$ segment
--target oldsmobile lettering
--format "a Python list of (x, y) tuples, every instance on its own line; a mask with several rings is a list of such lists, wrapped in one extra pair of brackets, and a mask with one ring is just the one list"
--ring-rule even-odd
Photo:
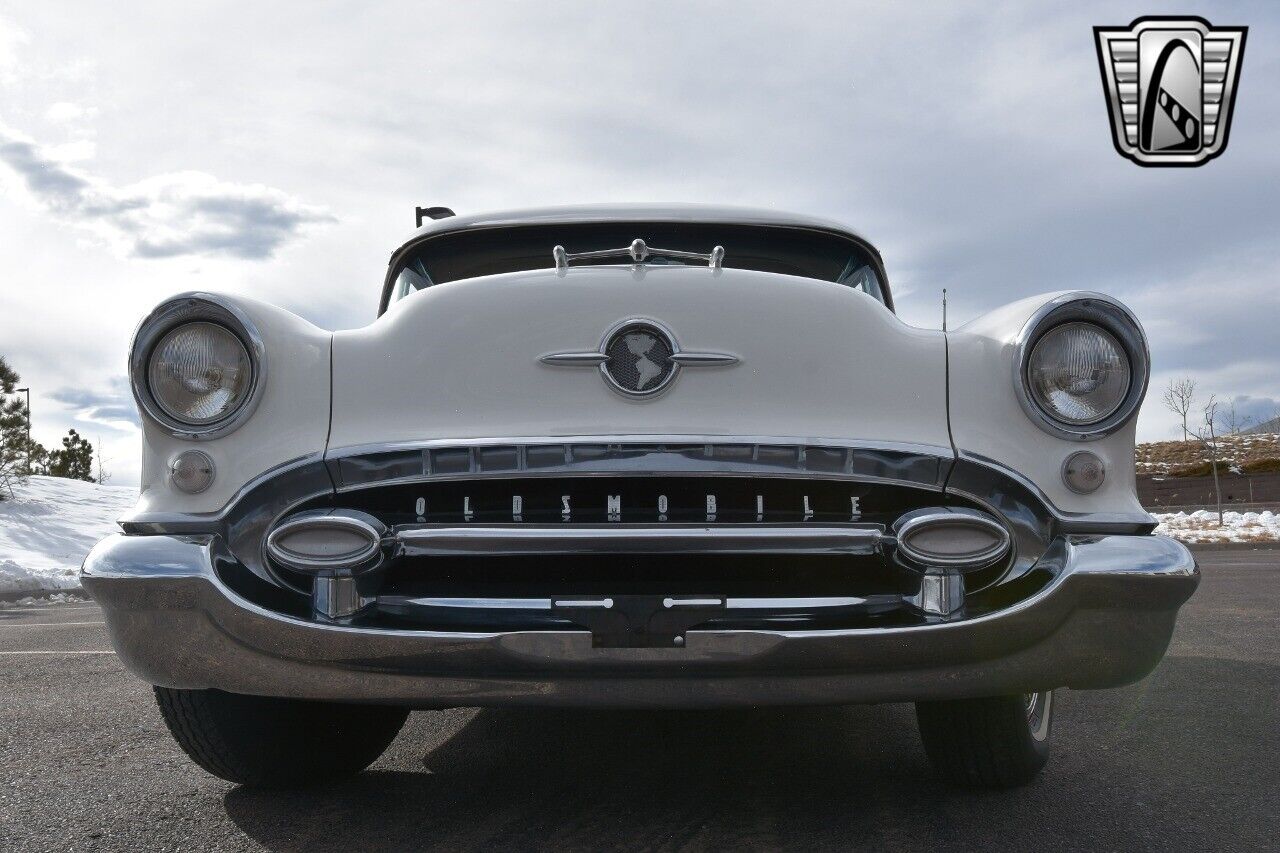
[[(841, 223), (765, 210), (676, 205), (580, 207), (460, 216), (438, 207), (390, 259), (377, 318), (365, 328), (332, 332), (252, 298), (195, 291), (168, 298), (140, 322), (130, 352), (131, 387), (141, 410), (144, 484), (137, 506), (83, 563), (82, 583), (101, 606), (121, 662), (151, 685), (176, 740), (207, 771), (241, 784), (275, 787), (316, 783), (360, 772), (394, 739), (410, 709), (464, 706), (685, 708), (914, 702), (926, 752), (944, 778), (976, 787), (1027, 783), (1047, 762), (1056, 691), (1115, 687), (1145, 677), (1165, 653), (1179, 608), (1198, 584), (1197, 566), (1185, 547), (1159, 535), (1134, 495), (1133, 436), (1150, 369), (1146, 337), (1133, 312), (1104, 292), (1033, 294), (949, 331), (911, 327), (898, 316), (879, 251)], [(1186, 130), (1183, 59), (1168, 58), (1160, 81)], [(1210, 142), (1208, 106), (1201, 106), (1197, 152), (1219, 143), (1225, 111)], [(1179, 146), (1155, 118), (1151, 156)], [(1227, 37), (1209, 32), (1198, 45), (1207, 67)]]
[[(546, 518), (557, 512), (562, 516), (572, 516), (573, 495), (559, 495), (552, 511), (550, 502), (534, 494), (532, 503), (527, 503), (523, 494), (499, 492), (462, 496), (461, 502), (452, 506), (446, 501), (433, 499), (430, 511), (425, 497), (414, 498), (411, 514), (416, 522), (443, 521), (460, 518), (464, 521), (524, 520), (527, 513), (531, 519)], [(623, 494), (604, 494), (602, 511), (607, 521), (637, 520), (647, 521), (654, 517), (661, 522), (673, 517), (676, 521), (711, 520), (727, 511), (735, 517), (753, 514), (756, 521), (765, 521), (765, 496), (761, 494), (727, 505), (714, 493), (699, 495), (695, 506), (686, 500), (673, 505), (667, 494), (658, 494), (656, 500), (625, 503)], [(822, 496), (823, 504), (820, 508), (808, 493), (791, 501), (792, 506), (771, 509), (768, 517), (775, 521), (802, 521), (812, 519), (818, 511), (834, 516), (837, 496)], [(861, 496), (847, 497), (848, 521), (861, 518)], [(593, 510), (589, 507), (583, 511), (588, 518)]]

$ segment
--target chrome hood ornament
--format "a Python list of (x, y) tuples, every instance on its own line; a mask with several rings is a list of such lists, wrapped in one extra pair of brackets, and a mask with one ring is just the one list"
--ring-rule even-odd
[(671, 330), (658, 321), (645, 318), (630, 318), (614, 324), (603, 335), (598, 349), (593, 351), (575, 351), (545, 354), (538, 359), (546, 365), (568, 367), (596, 367), (608, 386), (627, 397), (638, 398), (653, 397), (665, 390), (674, 382), (682, 367), (725, 366), (736, 364), (739, 360), (735, 355), (717, 352), (699, 352), (682, 350)]
[(588, 260), (621, 257), (629, 257), (633, 264), (643, 264), (651, 257), (662, 257), (683, 260), (695, 260), (706, 261), (709, 268), (716, 271), (722, 270), (725, 251), (723, 246), (716, 245), (710, 253), (701, 253), (671, 249), (652, 248), (642, 239), (636, 238), (625, 248), (599, 250), (570, 253), (561, 244), (553, 247), (553, 260), (557, 271), (563, 274), (568, 270), (570, 262), (576, 260)]

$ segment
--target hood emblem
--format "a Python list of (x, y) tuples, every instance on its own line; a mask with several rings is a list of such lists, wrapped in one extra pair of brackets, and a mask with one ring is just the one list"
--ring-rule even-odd
[(619, 393), (632, 398), (654, 397), (673, 384), (682, 367), (726, 366), (738, 363), (738, 357), (729, 353), (688, 351), (681, 349), (673, 333), (664, 325), (652, 319), (634, 318), (618, 322), (604, 332), (598, 350), (552, 353), (541, 356), (539, 360), (546, 365), (569, 367), (596, 367), (607, 385)]

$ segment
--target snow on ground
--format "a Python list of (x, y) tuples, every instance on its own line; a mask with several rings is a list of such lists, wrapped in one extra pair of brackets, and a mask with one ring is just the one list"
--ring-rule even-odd
[(44, 594), (37, 596), (25, 596), (14, 601), (0, 600), (0, 610), (14, 609), (60, 605), (89, 603), (92, 599), (71, 593), (58, 592)]
[(14, 486), (14, 496), (0, 502), (0, 594), (57, 590), (78, 587), (78, 568), (91, 547), (99, 540), (119, 531), (116, 521), (137, 503), (138, 490), (130, 487), (108, 486), (62, 478), (31, 476), (26, 483)]
[(1198, 510), (1193, 512), (1155, 513), (1154, 517), (1160, 522), (1155, 533), (1167, 535), (1188, 543), (1233, 542), (1271, 542), (1280, 540), (1280, 515), (1269, 510), (1260, 512), (1225, 512), (1222, 527), (1218, 523), (1217, 511)]

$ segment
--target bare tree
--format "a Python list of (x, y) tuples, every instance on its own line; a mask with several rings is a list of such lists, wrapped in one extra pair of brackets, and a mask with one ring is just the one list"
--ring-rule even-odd
[(1189, 413), (1193, 407), (1196, 390), (1196, 381), (1188, 376), (1178, 379), (1171, 379), (1162, 396), (1164, 407), (1181, 417), (1184, 441), (1189, 440), (1190, 436), (1189, 423)]
[(112, 477), (112, 472), (104, 466), (109, 460), (102, 455), (100, 445), (101, 440), (99, 435), (95, 440), (96, 473), (95, 480), (98, 484), (103, 485), (107, 484)]
[(1252, 422), (1251, 418), (1237, 412), (1235, 398), (1230, 403), (1220, 409), (1220, 423), (1225, 433), (1235, 435), (1248, 428)]
[(1203, 425), (1194, 433), (1209, 454), (1219, 521), (1219, 527), (1223, 527), (1224, 521), (1221, 492), (1218, 473), (1219, 453), (1215, 424), (1219, 416), (1218, 411), (1219, 407), (1214, 397), (1210, 396), (1203, 409)]

